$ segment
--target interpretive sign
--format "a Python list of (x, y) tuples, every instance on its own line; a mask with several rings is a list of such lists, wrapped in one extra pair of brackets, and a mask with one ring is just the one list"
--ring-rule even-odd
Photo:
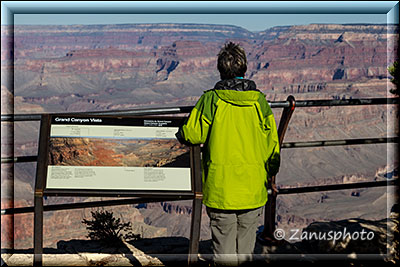
[(193, 193), (190, 151), (191, 147), (181, 144), (175, 136), (184, 119), (180, 117), (122, 117), (98, 116), (50, 115), (47, 133), (46, 156), (44, 188), (47, 193), (53, 190), (70, 190), (109, 191), (118, 191), (118, 195), (126, 193), (146, 193), (150, 191), (160, 193), (170, 191), (188, 192)]
[[(189, 262), (195, 262), (198, 250), (202, 209), (202, 201), (200, 157), (200, 146), (188, 146), (180, 143), (175, 136), (185, 119), (184, 117), (171, 117), (157, 116), (140, 117), (93, 115), (74, 115), (70, 114), (60, 115), (43, 114), (41, 121), (39, 143), (39, 149), (34, 197), (34, 266), (42, 266), (43, 242), (43, 214), (45, 207), (42, 200), (46, 196), (98, 196), (135, 197), (131, 199), (123, 199), (117, 204), (140, 203), (147, 201), (159, 201), (193, 199), (193, 208), (191, 223), (189, 253)], [(116, 204), (101, 201), (80, 203), (76, 207), (94, 207)]]

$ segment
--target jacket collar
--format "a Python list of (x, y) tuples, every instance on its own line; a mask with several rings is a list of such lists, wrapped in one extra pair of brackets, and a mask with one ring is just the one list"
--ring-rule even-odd
[(216, 83), (214, 87), (214, 89), (219, 90), (225, 90), (244, 91), (259, 91), (256, 87), (256, 85), (254, 81), (246, 79), (241, 79), (233, 78), (235, 79), (230, 79), (222, 80)]

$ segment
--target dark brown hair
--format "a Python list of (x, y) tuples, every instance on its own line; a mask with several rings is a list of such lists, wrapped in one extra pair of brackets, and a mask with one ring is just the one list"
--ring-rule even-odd
[(229, 42), (221, 49), (218, 55), (218, 60), (217, 67), (220, 73), (221, 80), (227, 79), (231, 79), (237, 77), (243, 77), (247, 69), (247, 61), (246, 54), (244, 50), (240, 45)]

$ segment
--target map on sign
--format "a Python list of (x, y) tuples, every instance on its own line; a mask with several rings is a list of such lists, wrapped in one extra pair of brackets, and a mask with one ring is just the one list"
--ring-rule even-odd
[(157, 190), (188, 191), (192, 190), (189, 147), (180, 143), (175, 136), (182, 122), (182, 118), (172, 118), (162, 117), (152, 118), (126, 117), (122, 118), (102, 116), (54, 116), (51, 118), (48, 150), (46, 188), (51, 189), (140, 190)]

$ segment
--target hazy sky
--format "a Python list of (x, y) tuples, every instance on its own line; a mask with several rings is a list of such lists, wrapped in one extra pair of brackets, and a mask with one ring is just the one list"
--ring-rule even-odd
[(387, 22), (387, 18), (386, 14), (14, 14), (14, 25), (26, 24), (31, 25), (46, 25), (50, 24), (59, 25), (86, 24), (114, 24), (137, 23), (188, 23), (217, 24), (236, 25), (247, 29), (251, 31), (261, 31), (275, 26), (294, 25), (305, 25), (313, 23), (332, 23), (336, 24), (355, 23), (372, 23), (383, 24)]

